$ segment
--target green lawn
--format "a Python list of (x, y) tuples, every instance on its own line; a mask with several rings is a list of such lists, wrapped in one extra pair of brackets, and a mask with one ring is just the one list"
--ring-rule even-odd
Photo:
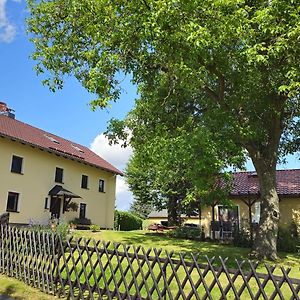
[[(74, 234), (75, 237), (93, 238), (96, 240), (101, 240), (127, 244), (136, 246), (141, 245), (146, 248), (161, 248), (168, 251), (173, 251), (176, 253), (182, 252), (193, 253), (199, 253), (203, 258), (206, 254), (209, 257), (216, 257), (220, 256), (224, 258), (228, 256), (228, 265), (233, 268), (235, 264), (234, 260), (236, 259), (240, 260), (247, 259), (250, 249), (231, 246), (218, 243), (194, 241), (188, 240), (171, 238), (159, 233), (151, 233), (147, 231), (137, 230), (139, 231), (112, 231), (104, 230), (94, 233), (87, 230), (77, 230)], [(299, 269), (300, 263), (300, 255), (295, 253), (279, 253), (280, 259), (275, 263), (279, 265), (287, 266)], [(275, 262), (266, 262), (272, 266)]]
[[(246, 259), (249, 252), (249, 249), (230, 246), (216, 243), (192, 241), (181, 239), (169, 238), (163, 234), (152, 233), (144, 231), (133, 231), (129, 232), (115, 231), (103, 231), (96, 233), (85, 231), (75, 231), (74, 236), (78, 237), (92, 238), (96, 240), (113, 241), (111, 242), (122, 243), (128, 245), (142, 246), (146, 249), (154, 247), (158, 249), (161, 248), (168, 251), (174, 251), (177, 257), (179, 252), (194, 253), (199, 253), (205, 262), (204, 256), (213, 257), (223, 256), (223, 258), (228, 257), (228, 266), (235, 269), (235, 259), (241, 260)], [(18, 300), (27, 299), (40, 300), (55, 299), (55, 297), (44, 294), (35, 289), (28, 286), (17, 280), (1, 275), (0, 276), (0, 294), (6, 294)], [(292, 277), (299, 278), (300, 254), (288, 254), (280, 253), (280, 258), (277, 263), (286, 267), (288, 266), (292, 268), (290, 275)], [(212, 296), (215, 299), (221, 298), (218, 289), (214, 289)], [(170, 286), (171, 290), (176, 290), (178, 287), (174, 280)], [(221, 274), (220, 281), (226, 284), (226, 276)], [(178, 273), (179, 277), (183, 276), (185, 272), (181, 268)], [(262, 272), (266, 272), (262, 263), (258, 270)], [(213, 277), (209, 274), (206, 278), (210, 283)], [(191, 290), (188, 284), (184, 288), (185, 292)], [(121, 279), (119, 270), (116, 274), (117, 280)], [(130, 271), (126, 276), (126, 280), (130, 281)], [(81, 266), (76, 266), (77, 272), (81, 272)], [(156, 275), (159, 271), (157, 266), (153, 271)], [(198, 276), (196, 271), (193, 270), (192, 277)], [(160, 280), (158, 288), (163, 288), (163, 284)], [(274, 288), (270, 285), (266, 290), (272, 291)], [(168, 274), (173, 271), (168, 266), (167, 272)], [(250, 282), (250, 286), (255, 287), (255, 282)], [(110, 273), (109, 268), (106, 272), (109, 279)], [(96, 258), (94, 253), (91, 261), (95, 261)], [(100, 269), (95, 270), (97, 276), (99, 275)], [(106, 258), (104, 255), (102, 264), (105, 264)], [(232, 293), (227, 299), (234, 299)], [(112, 261), (113, 266), (117, 265), (117, 261)], [(89, 274), (90, 268), (89, 264), (86, 269)], [(72, 261), (69, 261), (69, 267), (72, 267)], [(109, 285), (113, 290), (113, 281)], [(93, 277), (89, 280), (93, 285)], [(102, 281), (98, 286), (104, 286)], [(243, 297), (248, 297), (246, 291)], [(145, 265), (144, 272), (148, 271)], [(287, 287), (282, 287), (284, 292)], [(86, 254), (82, 258), (87, 259)], [(79, 278), (83, 280), (83, 274)], [(78, 253), (75, 253), (76, 260)], [(75, 280), (73, 273), (72, 280)], [(272, 261), (268, 263), (274, 264)], [(64, 271), (62, 275), (66, 275)], [(126, 264), (125, 259), (124, 269)], [(143, 294), (145, 292), (143, 287)]]
[[(205, 256), (212, 257), (216, 257), (220, 256), (224, 258), (228, 258), (227, 266), (231, 268), (236, 268), (235, 259), (240, 260), (247, 259), (250, 249), (234, 247), (234, 246), (217, 243), (193, 241), (181, 239), (169, 238), (163, 234), (159, 234), (142, 231), (121, 232), (121, 231), (104, 231), (96, 233), (89, 231), (76, 231), (73, 236), (77, 237), (92, 238), (96, 240), (113, 241), (111, 242), (122, 243), (128, 245), (142, 246), (146, 249), (154, 247), (158, 249), (161, 248), (168, 251), (174, 251), (177, 257), (180, 252), (191, 253), (199, 253), (202, 257), (202, 261), (205, 262)], [(287, 267), (291, 267), (290, 277), (299, 278), (299, 274), (300, 258), (299, 254), (292, 254), (280, 253), (280, 258), (276, 264)], [(270, 297), (274, 290), (274, 285), (270, 282), (265, 286), (265, 291)], [(258, 289), (256, 281), (253, 278), (249, 283), (255, 295)], [(289, 288), (286, 283), (281, 287), (283, 294), (291, 296)], [(224, 288), (228, 281), (224, 273), (218, 278)], [(221, 297), (219, 289), (215, 288), (212, 292), (213, 299), (218, 299)], [(256, 271), (266, 273), (267, 271), (262, 262)], [(180, 279), (185, 277), (185, 272), (182, 267), (177, 273)], [(208, 285), (212, 282), (213, 277), (210, 272), (205, 279)], [(178, 285), (173, 280), (169, 288), (176, 292)], [(194, 270), (191, 276), (195, 283), (198, 279), (198, 273)], [(235, 283), (236, 289), (244, 282), (239, 278)], [(246, 290), (242, 293), (243, 299), (250, 297)], [(283, 275), (278, 267), (274, 274)], [(232, 292), (228, 295), (228, 299), (235, 299)], [(159, 270), (157, 266), (153, 270), (154, 274), (158, 274)], [(188, 283), (184, 288), (185, 292), (190, 290)], [(126, 280), (130, 280), (130, 272), (126, 275)], [(172, 273), (170, 266), (166, 273)], [(113, 266), (117, 265), (117, 261), (112, 261)], [(163, 287), (162, 282), (157, 285), (161, 288)], [(266, 262), (271, 266), (275, 262)], [(119, 279), (120, 275), (118, 270), (116, 275)], [(199, 291), (203, 294), (203, 285)], [(105, 263), (105, 255), (102, 262)], [(101, 271), (97, 269), (97, 275)], [(126, 260), (123, 267), (125, 269)], [(70, 262), (69, 268), (73, 264)], [(78, 267), (79, 272), (82, 267)], [(145, 293), (144, 289), (142, 292)]]
[(0, 294), (3, 294), (11, 297), (17, 300), (50, 300), (57, 299), (59, 298), (53, 296), (47, 295), (34, 288), (28, 286), (24, 283), (15, 279), (8, 277), (4, 275), (0, 275)]

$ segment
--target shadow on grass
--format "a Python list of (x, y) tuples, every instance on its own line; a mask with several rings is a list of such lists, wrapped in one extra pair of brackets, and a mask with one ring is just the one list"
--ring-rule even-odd
[[(211, 241), (207, 242), (167, 237), (166, 232), (132, 231), (106, 231), (96, 234), (87, 234), (79, 231), (76, 235), (77, 237), (82, 236), (90, 237), (97, 240), (102, 240), (120, 243), (127, 245), (143, 246), (146, 251), (149, 248), (163, 249), (168, 251), (169, 252), (174, 251), (174, 258), (178, 257), (180, 253), (191, 253), (199, 255), (199, 262), (207, 262), (205, 256), (209, 258), (216, 257), (216, 261), (220, 261), (217, 257), (228, 258), (226, 265), (231, 268), (236, 268), (237, 266), (236, 261), (248, 260), (248, 254), (251, 252), (249, 248), (234, 247), (236, 246)], [(300, 266), (300, 255), (295, 253), (279, 253), (279, 258), (278, 262), (268, 261), (263, 262), (259, 265), (266, 263), (270, 266), (275, 264), (285, 266), (290, 266), (296, 268)]]
[(2, 296), (1, 294), (0, 296), (0, 300), (23, 300), (26, 298), (21, 297), (17, 297), (13, 295), (15, 294), (17, 290), (15, 286), (16, 285), (11, 284), (9, 285), (5, 288), (5, 289)]
[(164, 233), (142, 233), (129, 236), (123, 236), (123, 243), (128, 244), (143, 245), (146, 250), (148, 247), (157, 248), (163, 248), (170, 252), (170, 251), (174, 250), (175, 257), (178, 257), (179, 253), (186, 253), (188, 257), (192, 253), (199, 256), (199, 262), (206, 262), (206, 256), (209, 258), (216, 257), (216, 262), (220, 261), (217, 257), (222, 257), (223, 259), (228, 258), (227, 267), (236, 267), (235, 258), (239, 261), (243, 260), (248, 259), (248, 254), (250, 250), (246, 248), (238, 248), (231, 245), (224, 245), (220, 243), (216, 242), (210, 242), (196, 241), (184, 239), (173, 238), (169, 237)]

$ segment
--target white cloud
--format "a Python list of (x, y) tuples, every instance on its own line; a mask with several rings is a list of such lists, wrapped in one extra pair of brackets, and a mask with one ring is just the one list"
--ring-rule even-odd
[(7, 0), (0, 0), (0, 42), (2, 42), (9, 43), (13, 41), (16, 35), (16, 26), (8, 20), (6, 12), (6, 8)]
[(130, 191), (128, 186), (126, 182), (125, 181), (124, 177), (117, 176), (116, 193), (116, 205), (118, 209), (123, 210), (128, 210), (130, 207), (130, 203), (132, 202), (133, 198), (132, 192)]
[[(130, 147), (123, 148), (120, 144), (114, 145), (109, 145), (108, 139), (106, 138), (104, 134), (99, 134), (93, 141), (90, 147), (90, 149), (116, 167), (120, 170), (123, 171), (132, 153), (132, 148)], [(133, 199), (133, 196), (129, 189), (129, 188), (125, 181), (123, 177), (118, 176), (117, 180), (116, 193), (116, 204), (118, 209), (124, 210), (128, 210), (131, 203)]]

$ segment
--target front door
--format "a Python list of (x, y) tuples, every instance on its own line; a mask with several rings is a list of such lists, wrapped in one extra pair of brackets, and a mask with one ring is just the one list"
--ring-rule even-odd
[(61, 205), (61, 199), (57, 197), (51, 197), (51, 201), (50, 208), (51, 218), (54, 218), (59, 219), (60, 215)]

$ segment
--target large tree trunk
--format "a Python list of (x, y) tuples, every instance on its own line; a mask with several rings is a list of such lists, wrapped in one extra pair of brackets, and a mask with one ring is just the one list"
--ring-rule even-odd
[(169, 197), (168, 206), (168, 225), (171, 226), (180, 226), (181, 224), (180, 208), (179, 205), (178, 200), (176, 196), (171, 196)]
[[(270, 104), (272, 109), (267, 113), (262, 116), (265, 121), (262, 125), (261, 132), (263, 138), (254, 138), (251, 142), (251, 140), (245, 145), (248, 151), (256, 170), (259, 179), (261, 208), (259, 227), (255, 236), (252, 255), (258, 259), (263, 259), (265, 258), (273, 260), (277, 259), (277, 239), (280, 214), (279, 207), (279, 199), (276, 190), (276, 166), (278, 158), (278, 152), (280, 140), (284, 125), (283, 121), (284, 105), (287, 98), (283, 96), (274, 95)], [(258, 129), (257, 134), (260, 136)]]
[(256, 162), (255, 165), (259, 181), (261, 198), (261, 209), (259, 227), (255, 237), (254, 242), (252, 254), (255, 258), (260, 259), (265, 259), (265, 258), (273, 260), (277, 259), (277, 239), (279, 219), (280, 214), (279, 209), (279, 199), (276, 190), (276, 164), (273, 166), (267, 166), (260, 162)]

